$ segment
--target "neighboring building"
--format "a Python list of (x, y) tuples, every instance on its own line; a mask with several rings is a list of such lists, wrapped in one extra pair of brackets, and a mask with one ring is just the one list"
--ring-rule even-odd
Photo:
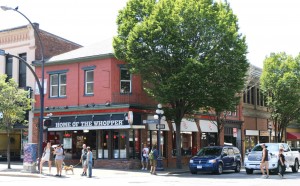
[[(31, 25), (22, 26), (3, 30), (0, 30), (0, 49), (5, 51), (5, 52), (19, 57), (31, 64), (33, 61), (42, 59), (41, 58), (40, 50), (41, 52), (40, 44)], [(36, 86), (34, 77), (32, 73), (27, 67), (16, 58), (0, 56), (0, 74), (7, 74), (8, 78), (14, 78), (20, 88), (26, 89), (35, 90)], [(57, 36), (40, 29), (39, 28), (39, 24), (33, 23), (38, 31), (44, 47), (44, 55), (45, 59), (49, 58), (56, 55), (76, 49), (82, 47), (80, 45)], [(12, 147), (11, 151), (12, 155), (12, 158), (20, 158), (22, 154), (22, 149), (23, 143), (32, 142), (33, 135), (30, 131), (34, 128), (36, 128), (36, 125), (32, 125), (32, 120), (33, 114), (30, 110), (27, 114), (26, 119), (29, 123), (28, 127), (17, 125), (16, 124), (15, 129), (11, 135)], [(0, 143), (0, 158), (6, 157), (6, 143)], [(0, 141), (5, 142), (7, 137), (4, 131), (0, 131)], [(37, 106), (35, 110), (40, 109)], [(31, 95), (35, 94), (32, 91)]]
[(275, 132), (273, 127), (273, 123), (270, 119), (270, 113), (266, 105), (266, 100), (259, 87), (260, 83), (260, 77), (263, 69), (250, 65), (247, 86), (245, 91), (244, 91), (242, 107), (243, 111), (244, 127), (245, 131), (244, 132), (245, 137), (244, 146), (246, 151), (253, 148), (257, 143), (266, 143), (272, 141), (274, 136), (275, 136)]

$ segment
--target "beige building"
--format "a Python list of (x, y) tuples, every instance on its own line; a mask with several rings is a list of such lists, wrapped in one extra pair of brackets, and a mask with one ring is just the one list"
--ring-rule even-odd
[[(37, 36), (31, 24), (22, 26), (3, 30), (0, 30), (0, 50), (4, 50), (6, 54), (8, 53), (17, 57), (8, 56), (0, 56), (0, 74), (7, 74), (8, 78), (13, 78), (18, 83), (19, 87), (27, 90), (31, 88), (31, 97), (34, 97), (37, 87), (33, 74), (25, 64), (19, 61), (18, 57), (23, 58), (29, 64), (36, 60), (41, 60), (41, 47)], [(44, 47), (44, 59), (46, 59), (59, 54), (73, 50), (81, 47), (81, 45), (75, 43), (40, 29), (39, 28), (39, 24), (35, 23), (33, 24), (38, 32)], [(33, 127), (38, 127), (32, 125), (32, 119), (34, 118), (32, 110), (27, 113), (26, 119), (30, 123), (27, 127), (20, 125), (15, 125), (16, 128), (12, 134), (11, 141), (12, 146), (11, 153), (11, 157), (17, 159), (22, 156), (22, 144), (28, 142), (32, 142), (32, 134), (31, 132)], [(0, 158), (6, 157), (6, 143), (0, 143)], [(0, 132), (0, 141), (7, 141), (6, 136), (4, 131)], [(41, 108), (32, 108), (37, 111)], [(45, 83), (45, 89), (47, 89), (47, 85)], [(39, 80), (42, 76), (38, 76)]]

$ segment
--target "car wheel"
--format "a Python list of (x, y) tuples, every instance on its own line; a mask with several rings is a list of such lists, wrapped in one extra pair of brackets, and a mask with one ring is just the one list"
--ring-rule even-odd
[(218, 163), (218, 167), (217, 174), (222, 174), (223, 172), (223, 166), (221, 162), (219, 165)]
[(292, 168), (292, 172), (295, 172), (293, 173), (298, 172), (299, 168), (299, 164), (298, 160), (295, 160), (294, 166)]
[(249, 174), (253, 174), (253, 170), (251, 169), (246, 169), (246, 173)]
[(239, 161), (238, 163), (237, 161), (235, 171), (237, 173), (239, 173), (241, 169), (241, 165)]

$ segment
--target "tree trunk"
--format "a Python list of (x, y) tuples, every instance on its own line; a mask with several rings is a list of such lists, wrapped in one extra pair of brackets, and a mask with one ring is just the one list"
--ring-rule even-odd
[(179, 123), (176, 121), (175, 120), (176, 130), (176, 168), (181, 169), (182, 169), (182, 163), (181, 148), (181, 136), (180, 132), (181, 120)]
[(7, 142), (7, 161), (8, 169), (11, 169), (10, 152), (10, 133), (7, 129), (7, 139), (8, 137)]

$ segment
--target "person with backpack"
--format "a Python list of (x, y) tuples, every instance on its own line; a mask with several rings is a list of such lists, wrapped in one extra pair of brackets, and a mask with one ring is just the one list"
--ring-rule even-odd
[(149, 157), (151, 167), (150, 170), (150, 174), (154, 175), (158, 175), (156, 173), (156, 168), (157, 164), (158, 154), (157, 146), (158, 145), (154, 144), (151, 151), (150, 150)]
[(87, 176), (87, 160), (86, 162), (87, 156), (87, 151), (86, 144), (83, 144), (82, 148), (83, 146), (83, 148), (81, 152), (81, 156), (80, 161), (82, 163), (83, 171), (81, 175), (82, 176)]

